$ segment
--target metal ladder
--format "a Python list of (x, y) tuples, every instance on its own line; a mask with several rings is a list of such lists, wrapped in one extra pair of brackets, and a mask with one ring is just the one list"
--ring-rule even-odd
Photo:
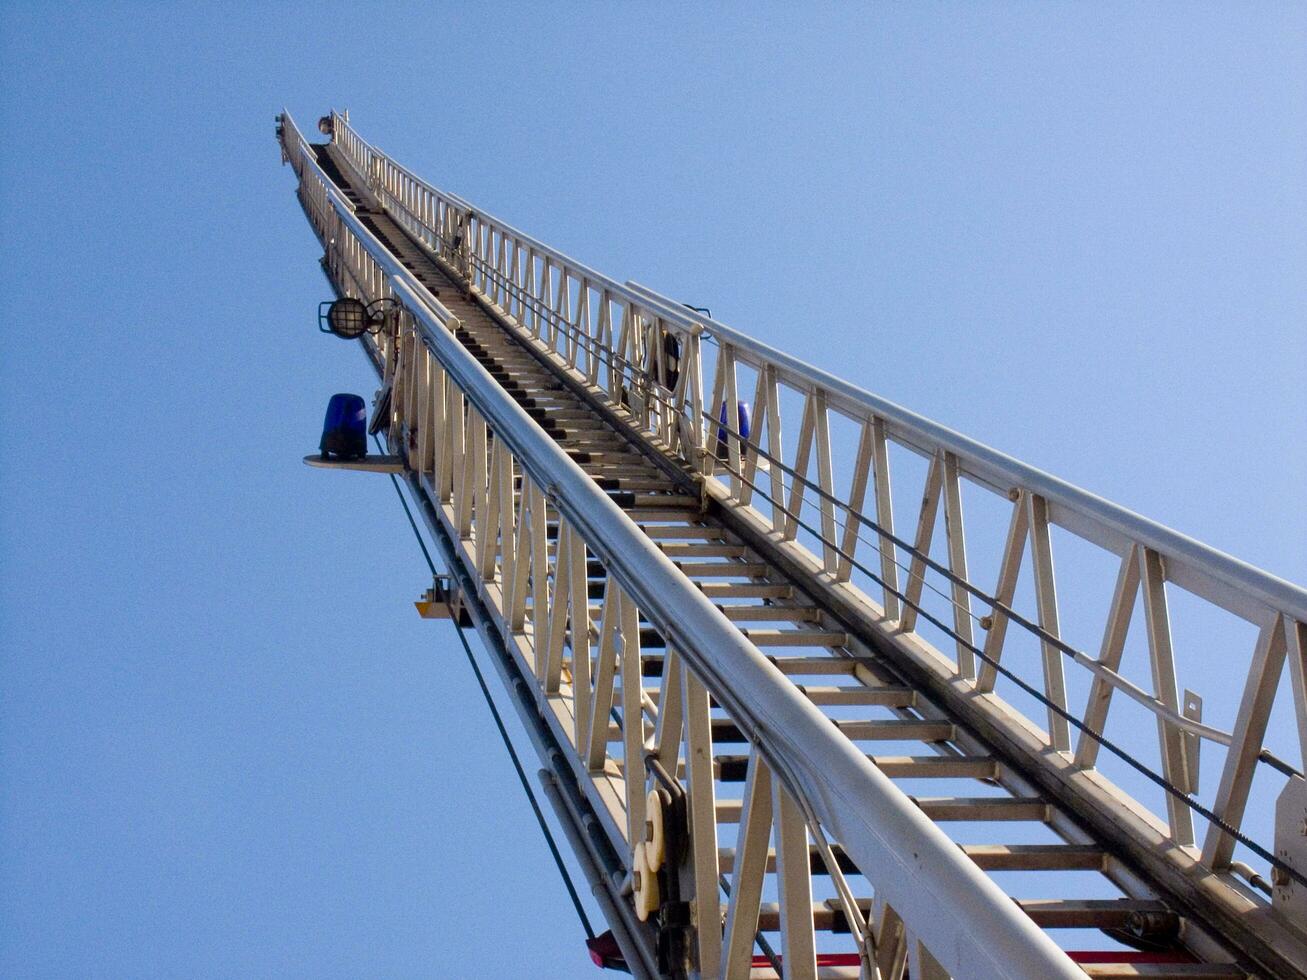
[[(498, 303), (468, 269), (469, 205), (428, 217), (444, 249), (411, 232), (413, 213), (398, 214), (348, 143), (357, 139), (338, 116), (332, 144), (309, 148), (284, 115), (281, 142), (301, 181), (301, 201), (328, 250), (325, 266), (339, 294), (397, 298), (410, 315), (398, 334), (364, 342), (393, 395), (390, 446), (409, 460), (411, 489), (462, 575), (482, 633), (501, 647), (524, 716), (544, 720), (547, 768), (576, 782), (577, 797), (558, 814), (575, 828), (582, 862), (603, 863), (585, 837), (598, 826), (621, 866), (598, 871), (608, 913), (633, 972), (743, 977), (889, 977), (974, 976), (1221, 977), (1304, 974), (1307, 944), (1230, 874), (1181, 889), (1136, 862), (1128, 825), (1111, 837), (1015, 737), (976, 709), (949, 679), (899, 655), (882, 634), (883, 622), (841, 596), (829, 553), (806, 565), (783, 542), (705, 483), (703, 456), (763, 486), (782, 465), (760, 463), (736, 426), (706, 424), (709, 454), (687, 455), (685, 433), (635, 390), (607, 391), (557, 353), (567, 342), (527, 328), (525, 301)], [(935, 851), (918, 856), (921, 881), (888, 880), (862, 862), (869, 844), (842, 840), (833, 811), (858, 801), (828, 797), (841, 787), (816, 786), (779, 744), (788, 730), (766, 731), (768, 709), (699, 659), (698, 644), (635, 595), (599, 527), (564, 513), (566, 488), (538, 479), (507, 424), (498, 428), (455, 377), (471, 367), (443, 357), (425, 320), (434, 320), (483, 372), (673, 566), (685, 585), (710, 602), (724, 630), (780, 673), (767, 679), (787, 707), (800, 700), (824, 718), (829, 738), (863, 758), (901, 795), (902, 807), (882, 813), (885, 848), (905, 848), (920, 834)], [(961, 834), (949, 847), (992, 886), (960, 869), (968, 894), (942, 895), (926, 868), (956, 864), (937, 849), (950, 830)], [(1048, 937), (1049, 930), (1097, 945), (1071, 959)], [(1215, 903), (1194, 900), (1202, 888), (1227, 890)], [(1255, 921), (1230, 929), (1241, 907)], [(615, 343), (591, 348), (617, 360)], [(656, 837), (662, 863), (647, 859)]]

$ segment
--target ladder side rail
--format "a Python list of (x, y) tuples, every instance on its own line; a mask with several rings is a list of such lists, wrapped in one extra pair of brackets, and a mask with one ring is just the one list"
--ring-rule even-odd
[[(523, 473), (545, 490), (560, 514), (598, 556), (647, 617), (769, 758), (775, 771), (789, 774), (788, 788), (834, 836), (921, 941), (957, 976), (1076, 976), (1076, 970), (1064, 954), (889, 781), (718, 611), (494, 380), (448, 330), (448, 313), (372, 236), (330, 186), (326, 188), (341, 229), (361, 243), (365, 254), (385, 273), (385, 287), (415, 318), (424, 344), (512, 454)], [(329, 183), (310, 159), (305, 161), (310, 178)]]

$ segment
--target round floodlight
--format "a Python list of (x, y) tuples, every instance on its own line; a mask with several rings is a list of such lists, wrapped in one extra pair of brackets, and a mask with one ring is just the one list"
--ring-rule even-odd
[(365, 305), (358, 299), (351, 297), (343, 297), (331, 303), (326, 316), (328, 327), (333, 334), (346, 339), (354, 339), (359, 337), (369, 329), (372, 323), (372, 319)]
[(318, 129), (323, 135), (332, 136), (334, 127), (332, 117), (328, 115), (321, 117), (318, 121)]

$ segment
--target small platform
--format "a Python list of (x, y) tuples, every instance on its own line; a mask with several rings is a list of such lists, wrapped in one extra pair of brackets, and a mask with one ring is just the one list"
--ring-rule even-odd
[(313, 467), (329, 469), (382, 473), (400, 473), (405, 471), (406, 467), (402, 457), (395, 455), (372, 455), (356, 459), (325, 458), (319, 454), (304, 456), (304, 463)]

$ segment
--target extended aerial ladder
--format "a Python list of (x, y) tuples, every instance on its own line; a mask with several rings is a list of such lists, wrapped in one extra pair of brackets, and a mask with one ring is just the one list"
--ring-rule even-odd
[[(320, 122), (330, 142), (311, 145), (284, 112), (277, 133), (334, 292), (382, 311), (359, 340), (382, 381), (378, 426), (390, 454), (372, 465), (398, 471), (450, 574), (447, 598), (480, 638), (540, 759), (542, 786), (612, 933), (617, 961), (638, 976), (767, 977), (1307, 977), (1307, 592), (948, 430), (635, 283), (612, 280), (416, 176), (362, 139), (338, 112)], [(1227, 726), (1202, 718), (1203, 698), (1181, 686), (1185, 649), (1170, 621), (1178, 607), (1199, 610), (1204, 637), (1248, 639), (1247, 651), (1226, 650), (1207, 699), (1233, 688)], [(1098, 635), (1085, 638), (1060, 624), (1068, 609), (1098, 611)], [(1107, 571), (1099, 592), (1065, 569)]]

